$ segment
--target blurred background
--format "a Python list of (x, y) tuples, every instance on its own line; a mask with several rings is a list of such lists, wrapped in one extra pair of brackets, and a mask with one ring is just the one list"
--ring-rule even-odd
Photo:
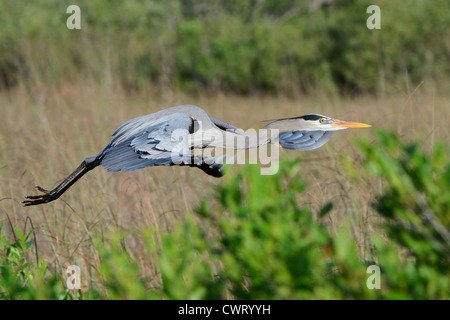
[[(415, 85), (426, 79), (439, 83), (447, 79), (450, 69), (449, 42), (450, 6), (446, 0), (427, 1), (421, 0), (395, 1), (344, 0), (260, 0), (240, 1), (236, 0), (212, 1), (203, 0), (131, 1), (63, 1), (39, 0), (27, 5), (20, 1), (0, 1), (1, 39), (0, 84), (3, 89), (12, 88), (22, 82), (55, 85), (70, 81), (92, 82), (106, 86), (119, 85), (128, 91), (137, 90), (151, 86), (158, 90), (178, 90), (191, 93), (284, 94), (291, 97), (321, 89), (328, 93), (363, 94), (386, 94), (394, 92), (405, 85), (405, 75)], [(73, 3), (81, 8), (81, 30), (66, 29), (66, 8)], [(381, 30), (370, 30), (366, 27), (367, 9), (372, 3), (381, 6)]]
[[(101, 168), (89, 173), (59, 200), (47, 205), (23, 208), (20, 203), (26, 195), (35, 194), (34, 185), (50, 188), (73, 171), (86, 156), (95, 155), (108, 144), (115, 129), (126, 120), (180, 104), (193, 104), (202, 107), (213, 117), (245, 129), (263, 127), (261, 120), (317, 113), (340, 119), (372, 124), (374, 129), (336, 133), (328, 144), (317, 150), (302, 153), (282, 150), (282, 158), (302, 158), (297, 178), (309, 185), (294, 200), (318, 216), (326, 202), (334, 203), (327, 211), (326, 228), (332, 235), (346, 225), (362, 261), (373, 257), (372, 234), (387, 235), (376, 227), (382, 219), (373, 206), (374, 195), (384, 191), (385, 183), (378, 178), (351, 179), (361, 176), (366, 162), (353, 141), (363, 139), (382, 148), (373, 132), (379, 129), (394, 132), (403, 143), (418, 141), (421, 152), (432, 153), (438, 141), (449, 142), (450, 6), (449, 0), (216, 0), (84, 0), (50, 0), (18, 1), (0, 0), (0, 221), (5, 223), (2, 231), (8, 239), (14, 239), (12, 226), (26, 231), (30, 217), (33, 222), (40, 255), (48, 264), (52, 274), (64, 274), (67, 265), (79, 265), (84, 275), (83, 288), (101, 287), (106, 274), (98, 274), (112, 232), (129, 232), (120, 238), (120, 248), (126, 248), (125, 266), (132, 260), (146, 288), (161, 288), (163, 276), (158, 263), (164, 235), (171, 234), (179, 221), (193, 219), (194, 225), (205, 226), (196, 213), (203, 199), (212, 204), (220, 202), (214, 192), (222, 182), (189, 168), (152, 168), (131, 172), (109, 174)], [(381, 29), (368, 30), (366, 23), (370, 15), (365, 11), (373, 3), (381, 8)], [(81, 9), (81, 29), (68, 30), (65, 22), (72, 15), (65, 10), (74, 3)], [(146, 252), (147, 243), (142, 238), (148, 228), (152, 230), (153, 253)], [(165, 298), (185, 298), (183, 287), (174, 291), (164, 290)], [(173, 244), (173, 257), (186, 250), (180, 237), (178, 244)], [(130, 281), (127, 273), (115, 273), (109, 269), (109, 275)], [(267, 297), (331, 297), (327, 295), (287, 295)], [(325, 292), (346, 298), (346, 290)], [(251, 298), (228, 292), (217, 296)], [(231, 215), (226, 206), (212, 211)], [(32, 261), (37, 248), (33, 246), (27, 255)], [(404, 297), (426, 297), (427, 289), (421, 293)], [(214, 231), (205, 231), (205, 238), (212, 238)], [(442, 298), (448, 286), (434, 296)], [(194, 298), (212, 297), (201, 293)], [(183, 274), (180, 270), (172, 271), (171, 275)], [(435, 283), (443, 283), (438, 276)]]

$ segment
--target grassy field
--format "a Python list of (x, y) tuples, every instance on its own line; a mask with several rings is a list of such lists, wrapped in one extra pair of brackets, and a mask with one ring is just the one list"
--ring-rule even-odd
[[(378, 128), (394, 131), (405, 141), (421, 138), (425, 152), (431, 151), (436, 140), (449, 141), (450, 135), (448, 120), (450, 113), (448, 92), (437, 92), (429, 82), (417, 87), (410, 85), (395, 89), (384, 97), (362, 96), (350, 98), (335, 97), (319, 93), (294, 99), (281, 96), (256, 96), (244, 97), (228, 95), (192, 96), (170, 92), (163, 93), (148, 89), (130, 93), (120, 87), (81, 83), (63, 83), (56, 87), (28, 87), (22, 85), (8, 91), (0, 92), (0, 181), (0, 221), (6, 222), (9, 217), (14, 226), (25, 229), (28, 216), (35, 226), (39, 256), (49, 262), (49, 269), (58, 274), (64, 274), (68, 265), (79, 265), (82, 269), (82, 285), (85, 289), (99, 284), (95, 271), (99, 266), (99, 246), (94, 244), (95, 239), (108, 239), (111, 231), (128, 230), (131, 235), (124, 239), (124, 244), (140, 268), (140, 275), (157, 288), (160, 284), (157, 267), (147, 254), (139, 232), (149, 227), (156, 228), (156, 238), (171, 230), (175, 222), (193, 216), (192, 212), (202, 198), (212, 202), (212, 189), (221, 184), (221, 180), (207, 176), (197, 169), (173, 167), (157, 167), (130, 172), (108, 173), (100, 167), (88, 174), (57, 201), (36, 207), (22, 207), (20, 202), (28, 195), (35, 193), (34, 186), (39, 185), (49, 189), (68, 175), (86, 156), (95, 155), (109, 142), (111, 133), (126, 120), (171, 106), (183, 104), (194, 104), (203, 108), (212, 116), (245, 129), (262, 127), (260, 120), (295, 116), (313, 112), (341, 119), (372, 124), (374, 129)], [(331, 200), (334, 204), (327, 223), (331, 234), (349, 220), (362, 258), (368, 255), (366, 240), (374, 231), (373, 226), (380, 218), (370, 206), (373, 196), (381, 191), (384, 185), (378, 180), (362, 179), (356, 183), (347, 176), (345, 166), (361, 167), (360, 155), (351, 141), (366, 136), (372, 139), (374, 130), (348, 130), (336, 133), (328, 144), (317, 150), (306, 152), (280, 151), (281, 157), (302, 157), (299, 179), (308, 183), (308, 187), (297, 200), (299, 204), (310, 206), (313, 213)], [(5, 226), (3, 232), (11, 237), (11, 230)]]

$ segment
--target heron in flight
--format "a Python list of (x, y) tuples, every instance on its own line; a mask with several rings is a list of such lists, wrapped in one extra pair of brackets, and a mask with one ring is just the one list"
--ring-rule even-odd
[(209, 175), (216, 177), (222, 176), (223, 162), (212, 156), (195, 155), (195, 150), (218, 147), (227, 148), (229, 140), (246, 138), (245, 142), (231, 146), (235, 149), (247, 149), (256, 148), (268, 143), (277, 143), (283, 148), (293, 150), (312, 150), (320, 147), (326, 143), (335, 131), (350, 128), (360, 128), (371, 127), (366, 124), (339, 120), (316, 114), (310, 114), (291, 118), (275, 119), (263, 128), (274, 132), (265, 139), (261, 139), (238, 128), (211, 117), (202, 109), (196, 106), (187, 105), (173, 107), (127, 121), (120, 126), (113, 134), (113, 139), (98, 155), (86, 158), (71, 174), (52, 190), (47, 190), (39, 186), (35, 186), (41, 195), (27, 196), (23, 204), (29, 206), (50, 202), (57, 199), (85, 174), (100, 165), (104, 167), (111, 172), (136, 170), (146, 167), (163, 165), (167, 166), (182, 165), (199, 168)]

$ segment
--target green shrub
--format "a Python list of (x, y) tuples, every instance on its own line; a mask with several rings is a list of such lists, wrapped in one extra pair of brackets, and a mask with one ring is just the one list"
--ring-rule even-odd
[(28, 234), (24, 235), (20, 229), (14, 227), (14, 241), (10, 241), (3, 235), (2, 231), (3, 223), (0, 223), (0, 299), (71, 299), (75, 298), (70, 291), (63, 288), (61, 283), (55, 275), (47, 276), (47, 263), (41, 259), (34, 260), (30, 259), (32, 248), (34, 244), (33, 234), (34, 230), (31, 230)]
[(386, 219), (382, 226), (389, 238), (389, 245), (377, 244), (379, 263), (386, 271), (386, 278), (392, 288), (391, 294), (400, 297), (422, 299), (433, 298), (448, 299), (450, 287), (449, 269), (450, 263), (450, 148), (442, 141), (436, 144), (430, 156), (420, 150), (419, 142), (408, 143), (402, 142), (395, 134), (388, 134), (381, 132), (377, 132), (378, 140), (377, 147), (366, 141), (359, 144), (366, 159), (366, 166), (370, 174), (382, 177), (386, 184), (383, 193), (377, 196), (374, 206), (378, 212)]

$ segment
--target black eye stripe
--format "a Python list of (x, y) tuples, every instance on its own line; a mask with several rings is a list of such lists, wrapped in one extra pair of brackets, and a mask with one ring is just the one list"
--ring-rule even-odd
[(289, 120), (302, 119), (306, 121), (317, 121), (321, 119), (327, 120), (331, 119), (327, 117), (315, 114), (307, 114), (309, 115), (297, 116), (299, 117), (285, 118), (276, 119), (268, 120), (265, 121), (272, 121)]
[(319, 115), (313, 114), (308, 114), (310, 115), (306, 115), (298, 117), (299, 118), (303, 118), (301, 119), (313, 121), (319, 120), (323, 118), (324, 117)]

